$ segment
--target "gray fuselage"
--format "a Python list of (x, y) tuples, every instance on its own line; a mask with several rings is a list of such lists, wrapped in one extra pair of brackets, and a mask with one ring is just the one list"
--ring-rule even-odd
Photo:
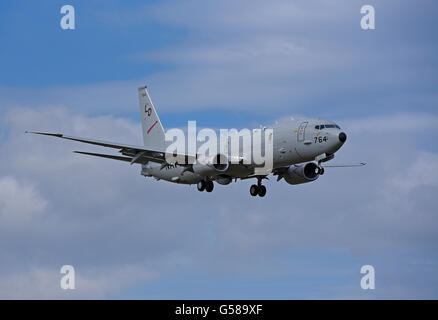
[[(272, 126), (261, 128), (260, 130), (272, 129), (272, 138), (273, 151), (273, 169), (284, 167), (334, 156), (333, 155), (345, 142), (346, 136), (339, 127), (334, 122), (321, 119), (304, 119), (296, 120), (293, 119), (289, 120), (284, 120), (280, 123)], [(188, 184), (194, 184), (208, 176), (208, 178), (222, 184), (227, 184), (233, 178), (244, 178), (254, 174), (254, 166), (249, 165), (237, 164), (230, 165), (226, 171), (215, 174), (211, 174), (205, 175), (194, 172), (188, 171), (184, 165), (173, 165), (164, 167), (158, 163), (150, 162), (142, 166), (142, 175), (177, 183)], [(239, 152), (242, 153), (242, 147)]]

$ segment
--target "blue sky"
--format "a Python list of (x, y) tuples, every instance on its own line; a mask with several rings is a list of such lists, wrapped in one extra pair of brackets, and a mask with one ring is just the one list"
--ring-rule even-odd
[[(434, 1), (243, 1), (237, 5), (234, 1), (1, 1), (0, 6), (0, 250), (0, 297), (11, 298), (360, 298), (438, 298), (437, 216), (435, 195), (438, 190), (437, 107), (438, 72), (435, 12), (438, 8)], [(367, 162), (366, 168), (334, 169), (312, 184), (295, 186), (269, 180), (267, 198), (255, 200), (248, 195), (249, 181), (216, 188), (213, 194), (199, 194), (195, 188), (147, 180), (139, 175), (139, 168), (100, 159), (92, 159), (71, 155), (72, 150), (97, 150), (91, 147), (25, 135), (24, 130), (44, 130), (137, 144), (141, 143), (136, 87), (146, 83), (165, 127), (183, 127), (187, 120), (196, 120), (199, 126), (243, 128), (267, 124), (290, 115), (328, 118), (340, 124), (348, 134), (348, 142), (336, 156), (336, 162)], [(79, 279), (75, 293), (59, 290), (59, 267), (64, 264), (75, 265)], [(371, 263), (376, 269), (376, 291), (360, 290), (360, 266)], [(364, 31), (360, 27), (360, 7), (365, 4), (375, 5), (377, 30)], [(60, 29), (60, 8), (69, 3), (76, 9), (76, 31)]]

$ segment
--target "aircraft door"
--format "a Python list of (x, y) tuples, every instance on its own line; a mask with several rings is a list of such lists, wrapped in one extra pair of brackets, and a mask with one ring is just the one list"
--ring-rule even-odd
[(299, 126), (297, 132), (297, 141), (300, 142), (304, 142), (305, 138), (305, 131), (308, 124), (308, 122), (302, 122)]

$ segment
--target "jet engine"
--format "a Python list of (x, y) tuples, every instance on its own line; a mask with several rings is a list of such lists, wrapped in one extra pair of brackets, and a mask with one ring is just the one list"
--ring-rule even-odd
[(193, 172), (204, 176), (217, 175), (223, 173), (227, 171), (229, 167), (229, 162), (227, 156), (220, 154), (218, 154), (206, 160), (201, 160), (196, 162), (193, 166)]
[(287, 171), (283, 175), (286, 182), (293, 185), (305, 183), (313, 181), (319, 178), (319, 168), (314, 162), (310, 162), (303, 165), (294, 165), (289, 167)]
[(227, 185), (231, 183), (232, 182), (232, 178), (228, 176), (219, 176), (214, 180), (218, 183), (222, 185)]

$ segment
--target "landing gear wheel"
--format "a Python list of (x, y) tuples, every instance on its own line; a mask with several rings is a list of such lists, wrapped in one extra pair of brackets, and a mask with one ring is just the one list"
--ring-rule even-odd
[(258, 187), (258, 194), (260, 197), (264, 197), (266, 194), (266, 187), (263, 185), (262, 185)]
[(203, 191), (205, 190), (206, 186), (206, 184), (204, 180), (202, 180), (197, 183), (197, 187), (198, 191), (202, 192)]
[(254, 196), (258, 195), (259, 189), (257, 185), (252, 185), (250, 188), (250, 193), (253, 197)]
[(212, 181), (206, 181), (205, 190), (208, 192), (212, 192), (214, 188), (214, 185)]
[(324, 174), (324, 169), (325, 168), (321, 167), (319, 169), (319, 174), (322, 175)]

